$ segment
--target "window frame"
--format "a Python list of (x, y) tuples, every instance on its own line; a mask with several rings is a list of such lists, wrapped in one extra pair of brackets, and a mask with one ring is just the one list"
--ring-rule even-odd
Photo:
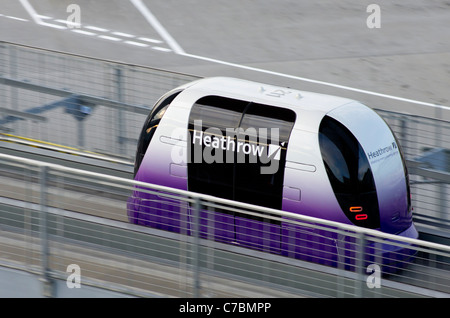
[(172, 91), (163, 96), (157, 101), (147, 117), (142, 128), (139, 136), (138, 143), (136, 149), (134, 169), (134, 178), (135, 178), (144, 158), (148, 148), (152, 140), (156, 130), (165, 113), (172, 102), (183, 90), (178, 90), (176, 91)]
[[(380, 212), (377, 191), (372, 169), (366, 154), (358, 140), (348, 128), (337, 120), (327, 115), (321, 121), (318, 134), (320, 151), (328, 179), (335, 196), (343, 212), (352, 223), (359, 226), (375, 229), (380, 227)], [(332, 155), (329, 148), (331, 144), (339, 151), (340, 156)], [(337, 174), (343, 175), (339, 168), (348, 170), (348, 177), (339, 178)], [(346, 162), (338, 161), (343, 159)]]

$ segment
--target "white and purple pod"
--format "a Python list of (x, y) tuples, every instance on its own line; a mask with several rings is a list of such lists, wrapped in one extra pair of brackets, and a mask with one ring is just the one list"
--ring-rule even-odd
[[(343, 223), (350, 224), (417, 239), (418, 234), (412, 221), (411, 202), (407, 169), (397, 140), (388, 125), (370, 108), (354, 100), (231, 78), (216, 77), (203, 79), (179, 87), (165, 94), (155, 105), (143, 126), (136, 154), (135, 180), (190, 191)], [(200, 235), (215, 240), (336, 266), (340, 248), (351, 246), (352, 242), (340, 242), (338, 236), (330, 232), (295, 226), (288, 222), (277, 222), (219, 209), (201, 213)], [(164, 230), (190, 234), (190, 207), (175, 200), (144, 192), (137, 188), (128, 201), (128, 214), (131, 222)], [(386, 244), (382, 249), (390, 257), (400, 249)]]

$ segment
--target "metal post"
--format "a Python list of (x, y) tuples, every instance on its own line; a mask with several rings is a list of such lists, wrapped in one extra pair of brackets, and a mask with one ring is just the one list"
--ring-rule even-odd
[[(119, 152), (121, 155), (125, 155), (125, 132), (124, 117), (123, 111), (122, 109), (118, 109), (117, 113), (118, 129), (118, 134)], [(122, 102), (123, 100), (123, 96), (122, 69), (118, 67), (114, 70), (116, 70), (116, 98), (118, 102)]]
[(442, 109), (439, 107), (435, 107), (435, 119), (436, 117), (435, 124), (435, 132), (436, 148), (442, 148), (442, 132), (441, 125), (439, 121), (439, 120), (443, 118), (442, 113)]
[(346, 282), (344, 278), (345, 267), (345, 263), (346, 259), (345, 258), (346, 250), (345, 245), (346, 239), (346, 235), (341, 233), (337, 233), (338, 236), (336, 240), (337, 262), (338, 275), (336, 275), (337, 282), (335, 283), (337, 284), (336, 291), (336, 297), (341, 298), (345, 297), (345, 286)]
[(193, 231), (192, 231), (194, 239), (193, 252), (193, 298), (199, 298), (201, 285), (200, 284), (199, 271), (200, 261), (199, 257), (200, 257), (199, 247), (200, 239), (199, 241), (200, 219), (200, 211), (202, 206), (201, 199), (197, 197), (195, 200), (195, 205), (193, 211)]
[[(10, 78), (13, 79), (17, 79), (17, 62), (16, 49), (12, 44), (9, 48), (10, 54)], [(10, 90), (11, 94), (10, 97), (11, 105), (11, 109), (15, 110), (19, 110), (18, 103), (18, 89), (15, 87), (11, 87)], [(16, 134), (19, 127), (19, 124), (15, 123), (13, 128)]]
[(41, 252), (41, 271), (42, 271), (40, 279), (43, 285), (43, 295), (46, 297), (53, 297), (53, 285), (49, 275), (49, 256), (48, 233), (48, 224), (47, 201), (47, 192), (48, 166), (42, 166), (40, 172), (40, 226)]
[(397, 145), (406, 151), (410, 151), (408, 150), (407, 150), (409, 146), (407, 137), (408, 135), (407, 131), (408, 129), (407, 125), (407, 121), (403, 115), (400, 119), (400, 134), (399, 134), (401, 145)]
[(361, 232), (362, 233), (358, 233), (357, 240), (358, 244), (357, 245), (355, 265), (355, 270), (357, 274), (356, 280), (355, 282), (356, 286), (355, 291), (355, 297), (359, 298), (363, 297), (364, 293), (364, 284), (365, 280), (364, 267), (365, 261), (366, 243), (366, 239), (365, 234)]
[(82, 120), (77, 120), (78, 124), (78, 146), (80, 149), (84, 149), (85, 147), (84, 129), (85, 129), (84, 125), (84, 121)]

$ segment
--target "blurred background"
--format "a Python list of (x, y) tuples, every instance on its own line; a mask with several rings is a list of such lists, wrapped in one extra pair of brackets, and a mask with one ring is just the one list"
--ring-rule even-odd
[[(239, 1), (175, 0), (76, 0), (0, 0), (0, 129), (3, 154), (131, 179), (137, 138), (145, 118), (158, 98), (172, 88), (195, 79), (210, 76), (230, 76), (297, 89), (346, 97), (360, 101), (377, 111), (390, 125), (400, 140), (410, 171), (416, 221), (421, 224), (421, 238), (428, 242), (449, 245), (450, 213), (449, 187), (450, 153), (450, 2), (443, 0), (415, 1), (349, 1), (243, 0)], [(23, 261), (27, 274), (48, 255), (39, 238), (35, 252), (28, 243), (35, 242), (33, 216), (43, 205), (83, 214), (71, 217), (86, 221), (85, 214), (127, 223), (122, 190), (98, 187), (96, 181), (79, 184), (76, 176), (63, 176), (51, 186), (72, 191), (75, 183), (83, 195), (63, 194), (50, 205), (40, 195), (50, 191), (39, 164), (10, 162), (4, 158), (2, 169), (2, 226), (10, 235), (16, 227), (29, 230), (21, 239), (26, 244), (8, 254), (11, 245), (2, 246), (7, 259), (32, 255)], [(441, 272), (442, 264), (441, 260), (429, 267), (440, 270), (432, 272), (433, 281), (444, 281), (440, 286), (427, 286), (433, 291), (448, 292), (448, 271)], [(54, 221), (59, 231), (51, 235), (68, 234), (61, 212), (53, 212), (61, 218)], [(105, 205), (81, 207), (78, 201), (67, 207), (68, 198)], [(10, 290), (20, 295), (29, 295), (14, 283), (14, 288), (2, 291), (7, 297)], [(185, 292), (176, 296), (196, 294), (178, 279)], [(2, 271), (0, 287), (12, 278)], [(419, 282), (425, 280), (414, 269), (412, 277)], [(104, 274), (103, 270), (93, 267), (92, 272)], [(107, 198), (118, 198), (116, 203), (108, 202)], [(359, 288), (350, 295), (362, 295)], [(103, 193), (101, 199), (90, 192)], [(31, 204), (40, 204), (33, 211)], [(102, 229), (102, 236), (111, 231)], [(104, 242), (113, 242), (108, 235)]]

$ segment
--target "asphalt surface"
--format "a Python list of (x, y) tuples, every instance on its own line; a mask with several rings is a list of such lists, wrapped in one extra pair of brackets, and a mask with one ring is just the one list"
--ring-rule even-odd
[[(446, 0), (414, 1), (378, 1), (380, 28), (369, 28), (368, 21), (373, 22), (375, 11), (368, 10), (372, 0), (354, 1), (341, 0), (307, 1), (285, 0), (236, 1), (178, 0), (105, 0), (99, 1), (77, 0), (80, 27), (69, 28), (66, 22), (78, 22), (69, 9), (74, 0), (2, 0), (0, 11), (0, 40), (158, 68), (201, 76), (232, 76), (313, 91), (354, 98), (376, 108), (382, 108), (434, 117), (448, 118), (449, 108), (437, 110), (432, 104), (450, 106), (450, 37), (450, 2)], [(372, 93), (389, 95), (380, 97)]]

